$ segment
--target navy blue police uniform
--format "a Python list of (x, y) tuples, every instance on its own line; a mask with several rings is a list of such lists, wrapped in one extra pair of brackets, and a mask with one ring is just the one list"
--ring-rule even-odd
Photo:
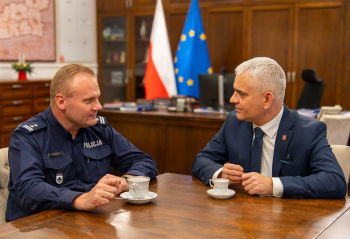
[(140, 175), (155, 178), (158, 173), (156, 164), (152, 157), (139, 150), (109, 125), (104, 117), (97, 116), (97, 124), (87, 128), (80, 128), (74, 140), (68, 130), (63, 127), (55, 117), (50, 107), (43, 112), (22, 123), (13, 131), (10, 142), (9, 151), (10, 176), (9, 185), (9, 194), (6, 215), (6, 221), (11, 221), (49, 209), (67, 209), (74, 210), (72, 203), (75, 198), (82, 193), (90, 191), (102, 177), (109, 173), (112, 167), (125, 174)]

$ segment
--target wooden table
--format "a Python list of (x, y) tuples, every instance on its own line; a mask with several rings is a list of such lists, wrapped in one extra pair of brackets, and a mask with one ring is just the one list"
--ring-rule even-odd
[(248, 195), (241, 186), (235, 185), (231, 188), (237, 192), (232, 198), (225, 200), (212, 199), (206, 192), (209, 188), (192, 176), (166, 173), (151, 182), (150, 190), (157, 193), (158, 197), (150, 203), (143, 205), (133, 205), (122, 199), (114, 200), (108, 205), (99, 208), (91, 212), (56, 210), (50, 210), (5, 224), (0, 226), (0, 238), (129, 238), (282, 238), (346, 238), (350, 236), (350, 203), (349, 198), (334, 200), (285, 199), (270, 197), (257, 197)]
[(152, 156), (156, 162), (158, 167), (159, 173), (164, 173), (168, 172), (182, 174), (191, 174), (191, 166), (193, 161), (196, 156), (219, 131), (225, 120), (228, 114), (193, 113), (171, 112), (164, 111), (148, 112), (124, 112), (113, 110), (101, 110), (98, 114), (107, 118), (107, 122), (122, 135), (138, 148)]

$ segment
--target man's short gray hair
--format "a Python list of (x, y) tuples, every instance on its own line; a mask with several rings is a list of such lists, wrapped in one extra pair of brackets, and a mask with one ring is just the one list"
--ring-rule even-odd
[(274, 60), (270, 58), (266, 57), (258, 57), (251, 59), (242, 63), (236, 67), (235, 72), (236, 76), (241, 75), (247, 74), (253, 78), (254, 82), (252, 86), (260, 93), (264, 93), (269, 91), (272, 92), (276, 100), (283, 102), (285, 93), (286, 85), (286, 79), (285, 74), (283, 70), (279, 64)]

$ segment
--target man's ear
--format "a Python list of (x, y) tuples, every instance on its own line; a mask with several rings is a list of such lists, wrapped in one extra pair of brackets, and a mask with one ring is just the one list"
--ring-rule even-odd
[(272, 92), (266, 92), (265, 94), (264, 92), (264, 97), (265, 101), (264, 102), (264, 109), (268, 109), (272, 104), (274, 100), (274, 96)]
[(65, 110), (66, 106), (65, 97), (61, 94), (57, 94), (55, 97), (55, 99), (57, 107), (61, 109), (61, 110)]

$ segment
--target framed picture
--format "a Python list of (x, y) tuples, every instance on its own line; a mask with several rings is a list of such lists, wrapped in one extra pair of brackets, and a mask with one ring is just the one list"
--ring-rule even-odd
[(0, 0), (0, 61), (17, 61), (19, 55), (24, 55), (26, 61), (56, 61), (55, 29), (55, 0), (43, 0), (39, 1), (33, 0)]
[(114, 84), (122, 84), (124, 83), (123, 76), (123, 72), (121, 71), (112, 71), (111, 74), (111, 83)]

